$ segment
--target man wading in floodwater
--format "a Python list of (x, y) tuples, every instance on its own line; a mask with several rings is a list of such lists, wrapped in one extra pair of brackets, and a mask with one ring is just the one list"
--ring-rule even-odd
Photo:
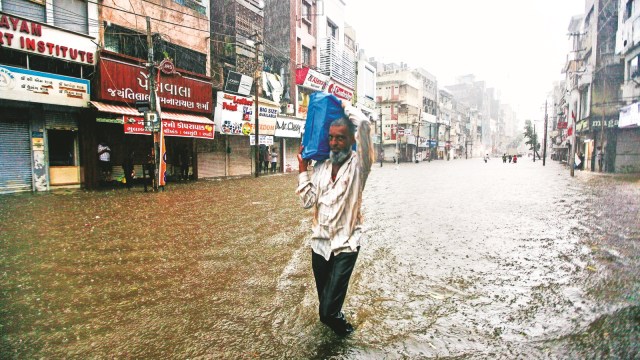
[[(343, 101), (342, 105), (348, 117), (338, 118), (331, 123), (329, 133), (330, 158), (315, 165), (311, 179), (307, 170), (310, 161), (302, 158), (302, 147), (298, 156), (299, 164), (299, 185), (296, 192), (300, 196), (304, 208), (314, 208), (311, 245), (312, 253), (312, 265), (319, 301), (319, 319), (341, 337), (347, 335), (355, 331), (341, 310), (346, 294), (350, 277), (354, 268), (360, 246), (362, 216), (361, 213), (362, 193), (373, 162), (373, 151), (370, 139), (370, 124), (362, 114), (350, 104)], [(352, 151), (353, 143), (357, 143), (357, 151)]]

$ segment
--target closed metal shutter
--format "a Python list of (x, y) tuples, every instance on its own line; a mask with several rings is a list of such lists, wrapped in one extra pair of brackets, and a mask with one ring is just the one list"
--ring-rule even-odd
[(5, 193), (32, 190), (32, 166), (29, 129), (29, 122), (25, 119), (10, 118), (6, 115), (7, 111), (3, 111), (3, 118), (0, 122), (0, 193)]
[(222, 177), (226, 175), (225, 170), (225, 162), (226, 152), (224, 143), (225, 143), (224, 135), (217, 135), (214, 140), (198, 139), (196, 140), (198, 167), (198, 178), (205, 178)]
[(249, 136), (229, 136), (229, 144), (231, 151), (229, 155), (229, 176), (248, 175), (252, 174), (253, 160), (253, 153), (250, 144)]
[(62, 112), (46, 112), (44, 116), (45, 118), (45, 125), (47, 129), (75, 130), (79, 129), (78, 128), (78, 123), (76, 114)]

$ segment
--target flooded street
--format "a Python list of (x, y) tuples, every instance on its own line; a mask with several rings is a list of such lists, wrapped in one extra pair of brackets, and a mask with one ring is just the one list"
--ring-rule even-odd
[(67, 191), (40, 195), (22, 194), (3, 196), (0, 203), (0, 353), (7, 359), (40, 358), (344, 359), (499, 358), (632, 358), (640, 356), (640, 177), (577, 172), (574, 179), (558, 163), (549, 161), (545, 167), (526, 158), (513, 165), (495, 158), (486, 163), (479, 159), (375, 165), (365, 190), (363, 207), (367, 237), (354, 271), (344, 309), (357, 331), (349, 338), (339, 339), (319, 322), (308, 241), (311, 213), (301, 208), (294, 192), (298, 179), (293, 174), (170, 185), (164, 193), (145, 193), (140, 189), (93, 192)]

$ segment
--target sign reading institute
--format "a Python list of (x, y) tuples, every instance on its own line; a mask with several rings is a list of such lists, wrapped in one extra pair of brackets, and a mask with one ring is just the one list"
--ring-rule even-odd
[(97, 44), (93, 42), (91, 37), (75, 34), (48, 26), (48, 25), (20, 18), (12, 15), (0, 14), (0, 48), (6, 47), (12, 49), (78, 63), (91, 65), (95, 65), (95, 53), (97, 49)]
[[(100, 100), (105, 100), (131, 104), (149, 99), (149, 82), (147, 69), (141, 66), (129, 64), (114, 60), (102, 58), (99, 65), (100, 81), (98, 95)], [(157, 92), (160, 102), (161, 109), (174, 109), (200, 113), (210, 115), (212, 110), (212, 88), (210, 82), (183, 75), (181, 76), (160, 76), (157, 85)]]

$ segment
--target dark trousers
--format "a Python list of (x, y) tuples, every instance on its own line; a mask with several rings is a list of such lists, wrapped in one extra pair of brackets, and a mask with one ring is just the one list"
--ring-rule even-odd
[(333, 329), (341, 330), (347, 323), (345, 318), (341, 311), (342, 307), (347, 291), (350, 278), (358, 256), (358, 252), (346, 253), (341, 253), (337, 256), (331, 255), (328, 262), (321, 256), (312, 251), (312, 265), (319, 301), (319, 312), (320, 320)]

